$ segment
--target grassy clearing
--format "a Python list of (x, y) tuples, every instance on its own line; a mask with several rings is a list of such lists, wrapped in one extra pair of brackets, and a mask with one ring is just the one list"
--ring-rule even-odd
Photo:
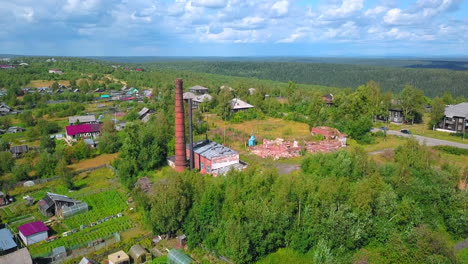
[(256, 120), (246, 121), (238, 124), (234, 124), (222, 121), (220, 118), (213, 115), (207, 115), (206, 119), (211, 128), (218, 128), (225, 129), (231, 128), (242, 132), (248, 135), (254, 134), (257, 138), (264, 138), (271, 139), (282, 138), (286, 140), (309, 140), (312, 138), (308, 124), (297, 122), (274, 118), (267, 118), (263, 120)]
[(74, 170), (81, 170), (96, 167), (107, 164), (111, 164), (118, 156), (118, 153), (115, 153), (111, 154), (103, 154), (91, 159), (83, 160), (75, 164), (70, 165), (69, 167)]
[(393, 136), (388, 136), (385, 138), (376, 138), (376, 140), (374, 144), (364, 145), (359, 145), (367, 152), (372, 152), (381, 150), (386, 149), (393, 149), (404, 143), (407, 139), (401, 137)]
[[(30, 87), (38, 88), (39, 87), (49, 87), (56, 81), (54, 80), (33, 80), (27, 85)], [(70, 85), (70, 82), (67, 80), (59, 80), (58, 83), (63, 85), (68, 86)]]

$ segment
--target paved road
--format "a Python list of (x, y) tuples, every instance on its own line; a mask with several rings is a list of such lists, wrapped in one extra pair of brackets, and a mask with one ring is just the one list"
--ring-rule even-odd
[[(408, 134), (401, 133), (400, 131), (390, 130), (388, 130), (387, 133), (389, 135), (393, 135), (405, 137), (413, 137), (418, 140), (421, 144), (425, 144), (428, 146), (432, 146), (445, 145), (452, 146), (460, 148), (468, 149), (468, 144), (463, 144), (461, 143), (444, 140), (437, 139), (423, 136)], [(381, 130), (373, 128), (372, 132), (376, 132)]]

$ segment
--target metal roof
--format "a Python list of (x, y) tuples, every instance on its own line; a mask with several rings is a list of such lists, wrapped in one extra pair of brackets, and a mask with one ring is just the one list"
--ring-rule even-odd
[(96, 121), (96, 117), (93, 115), (87, 115), (85, 116), (70, 116), (68, 119), (70, 124), (75, 124), (77, 121), (81, 123), (94, 122)]
[(18, 230), (25, 236), (29, 236), (38, 233), (48, 231), (49, 229), (44, 223), (40, 221), (35, 221), (37, 222), (33, 222), (22, 225), (18, 227)]
[(253, 108), (254, 106), (249, 104), (246, 102), (238, 98), (235, 98), (231, 100), (231, 107), (233, 110), (242, 109)]
[(450, 105), (445, 108), (445, 116), (448, 117), (452, 118), (453, 117), (461, 117), (468, 118), (468, 102), (464, 102), (456, 105)]
[(0, 250), (1, 250), (5, 251), (16, 247), (17, 245), (13, 239), (13, 235), (9, 229), (5, 228), (1, 229), (0, 230)]
[(208, 88), (201, 86), (198, 85), (194, 86), (188, 89), (191, 90), (195, 90), (193, 91), (201, 90), (205, 91), (209, 89)]
[(202, 140), (204, 141), (195, 142), (193, 147), (194, 153), (196, 153), (211, 160), (212, 158), (222, 156), (238, 154), (238, 152), (230, 148), (212, 141), (206, 140)]
[(208, 101), (211, 101), (212, 100), (212, 96), (208, 94), (202, 94), (204, 95), (196, 96), (197, 97), (193, 98), (193, 101), (201, 103)]
[(26, 145), (23, 145), (19, 146), (14, 146), (10, 148), (10, 152), (14, 154), (20, 154), (25, 153), (29, 151), (29, 147)]

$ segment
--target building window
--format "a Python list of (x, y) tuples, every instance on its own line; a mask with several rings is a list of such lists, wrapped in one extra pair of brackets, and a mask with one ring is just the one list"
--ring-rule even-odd
[(207, 164), (206, 169), (208, 173), (212, 172), (209, 170), (211, 170), (210, 165), (209, 167)]
[(204, 168), (204, 163), (202, 162), (201, 161), (200, 170), (203, 170)]

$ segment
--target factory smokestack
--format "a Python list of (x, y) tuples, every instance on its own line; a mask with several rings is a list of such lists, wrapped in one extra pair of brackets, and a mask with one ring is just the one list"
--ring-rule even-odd
[(176, 139), (175, 146), (175, 170), (179, 172), (184, 171), (187, 165), (186, 155), (185, 132), (184, 115), (183, 92), (183, 80), (179, 78), (175, 80), (175, 141)]

